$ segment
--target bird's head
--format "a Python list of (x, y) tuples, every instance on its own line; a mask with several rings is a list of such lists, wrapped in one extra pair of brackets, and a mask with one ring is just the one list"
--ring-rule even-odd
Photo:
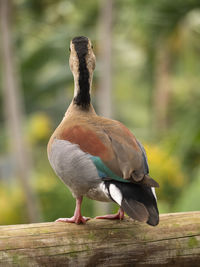
[(96, 60), (95, 57), (91, 41), (86, 37), (82, 36), (78, 37), (74, 37), (70, 43), (70, 56), (69, 60), (70, 68), (74, 76), (78, 75), (81, 72), (84, 76), (84, 72), (86, 76), (88, 71), (91, 77), (95, 67)]

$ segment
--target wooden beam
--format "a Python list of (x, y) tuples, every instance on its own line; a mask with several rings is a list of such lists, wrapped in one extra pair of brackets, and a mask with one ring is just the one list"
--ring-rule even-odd
[(161, 215), (159, 225), (155, 227), (133, 221), (127, 218), (123, 221), (91, 220), (85, 225), (79, 225), (53, 222), (49, 223), (44, 223), (21, 225), (0, 226), (0, 266), (76, 266), (144, 266), (148, 265), (177, 266), (200, 266), (200, 212), (189, 212), (187, 213), (178, 213)]

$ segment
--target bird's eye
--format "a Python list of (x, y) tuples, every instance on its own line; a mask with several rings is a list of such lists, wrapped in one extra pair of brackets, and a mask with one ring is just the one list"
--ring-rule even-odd
[(91, 45), (92, 50), (93, 49), (93, 45)]
[(69, 50), (71, 53), (71, 48), (69, 46)]

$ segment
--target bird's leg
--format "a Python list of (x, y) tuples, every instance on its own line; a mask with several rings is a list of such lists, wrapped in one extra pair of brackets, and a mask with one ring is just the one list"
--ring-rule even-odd
[(123, 220), (124, 216), (124, 210), (120, 207), (117, 214), (110, 214), (102, 216), (97, 216), (96, 219), (109, 219), (113, 220), (117, 219), (119, 220)]
[(84, 197), (78, 197), (80, 198), (76, 198), (76, 207), (74, 213), (74, 215), (70, 218), (60, 218), (55, 221), (58, 222), (66, 222), (79, 224), (81, 223), (85, 224), (87, 220), (91, 219), (90, 218), (84, 217), (81, 215), (81, 206), (83, 198)]

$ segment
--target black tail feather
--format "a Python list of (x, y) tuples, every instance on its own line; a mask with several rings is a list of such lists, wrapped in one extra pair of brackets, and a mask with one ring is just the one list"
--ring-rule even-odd
[(139, 202), (135, 201), (137, 200), (132, 200), (132, 199), (128, 201), (127, 200), (125, 197), (122, 201), (122, 202), (121, 206), (126, 213), (132, 218), (141, 222), (147, 222), (148, 220), (149, 214), (147, 210), (143, 204)]
[[(156, 200), (154, 196), (151, 188), (143, 185), (134, 184), (130, 183), (126, 183), (115, 181), (105, 181), (105, 184), (109, 192), (111, 199), (120, 205), (124, 210), (130, 217), (141, 222), (146, 222), (150, 225), (154, 226), (158, 224), (159, 222), (159, 213)], [(121, 202), (120, 204), (118, 200), (119, 198), (120, 200), (119, 196), (117, 199), (117, 193), (121, 194)], [(117, 186), (116, 192), (111, 192), (111, 190), (113, 191)], [(114, 187), (110, 185), (115, 185), (115, 187)]]

